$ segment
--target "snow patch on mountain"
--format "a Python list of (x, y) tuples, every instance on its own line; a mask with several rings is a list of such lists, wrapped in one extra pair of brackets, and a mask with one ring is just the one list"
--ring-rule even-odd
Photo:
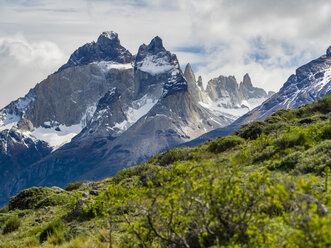
[(268, 98), (254, 98), (246, 100), (243, 100), (241, 106), (232, 106), (230, 98), (223, 98), (221, 99), (213, 102), (213, 101), (209, 99), (209, 103), (201, 102), (199, 102), (200, 105), (205, 108), (210, 110), (211, 111), (217, 116), (225, 116), (233, 120), (233, 121), (237, 119), (251, 110), (258, 106), (266, 100)]
[(79, 134), (82, 130), (91, 120), (96, 110), (96, 104), (88, 106), (79, 124), (68, 126), (64, 125), (60, 125), (57, 123), (45, 122), (43, 126), (36, 128), (31, 132), (25, 132), (26, 135), (32, 136), (40, 140), (47, 142), (54, 152), (56, 150), (65, 144), (71, 142), (72, 138)]
[(141, 71), (147, 72), (148, 73), (152, 75), (155, 75), (167, 72), (171, 70), (174, 66), (170, 64), (169, 59), (168, 57), (160, 57), (156, 55), (152, 55), (145, 57), (143, 60), (137, 63), (137, 68)]
[(318, 90), (322, 89), (325, 86), (329, 83), (331, 82), (331, 68), (328, 68), (328, 69), (324, 71), (324, 75), (321, 81), (316, 83), (315, 89), (316, 88)]
[(41, 127), (35, 128), (33, 132), (26, 134), (29, 135), (29, 134), (40, 140), (42, 140), (48, 143), (50, 147), (52, 147), (54, 152), (54, 150), (56, 150), (65, 144), (70, 142), (73, 137), (74, 137), (81, 132), (82, 128), (82, 127), (81, 123), (76, 125), (67, 126), (63, 125), (60, 125), (56, 127), (47, 128)]
[(105, 73), (112, 69), (123, 70), (132, 69), (133, 67), (131, 63), (126, 63), (124, 64), (111, 61), (102, 61), (100, 62), (93, 62), (90, 64), (95, 64)]
[(87, 107), (86, 111), (81, 120), (81, 123), (82, 127), (88, 126), (87, 125), (92, 119), (97, 107), (97, 104), (96, 103), (92, 105), (88, 107)]
[(153, 97), (147, 94), (141, 98), (137, 100), (132, 102), (132, 107), (129, 107), (127, 111), (125, 112), (126, 118), (126, 120), (120, 123), (117, 123), (112, 127), (108, 129), (114, 130), (118, 129), (119, 131), (118, 132), (120, 133), (125, 131), (142, 117), (148, 113), (158, 101), (158, 97)]
[(5, 114), (0, 114), (0, 132), (4, 130), (9, 130), (16, 126), (18, 122), (19, 122), (21, 118), (15, 114), (9, 114), (3, 113)]
[(5, 129), (10, 129), (15, 126), (17, 125), (17, 124), (25, 113), (29, 104), (35, 100), (35, 98), (31, 92), (24, 97), (20, 98), (17, 100), (13, 102), (4, 109), (0, 111), (0, 131), (7, 130)]
[(260, 97), (262, 98), (251, 98), (247, 100), (243, 100), (242, 102), (242, 106), (247, 107), (249, 111), (255, 108), (260, 105), (266, 100), (269, 98)]
[(118, 34), (116, 32), (112, 31), (105, 31), (100, 35), (102, 36), (112, 40), (112, 39), (116, 39), (118, 38)]

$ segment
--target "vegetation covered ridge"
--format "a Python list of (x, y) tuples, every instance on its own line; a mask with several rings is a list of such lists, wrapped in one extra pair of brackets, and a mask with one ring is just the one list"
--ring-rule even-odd
[(57, 188), (32, 188), (24, 190), (10, 200), (9, 205), (0, 210), (0, 247), (252, 247), (331, 247), (331, 198), (329, 182), (331, 159), (331, 94), (318, 101), (295, 110), (280, 110), (264, 121), (253, 122), (245, 126), (230, 136), (217, 138), (197, 147), (184, 147), (172, 149), (151, 159), (146, 163), (120, 171), (116, 176), (99, 182), (81, 182), (69, 184), (65, 190)]

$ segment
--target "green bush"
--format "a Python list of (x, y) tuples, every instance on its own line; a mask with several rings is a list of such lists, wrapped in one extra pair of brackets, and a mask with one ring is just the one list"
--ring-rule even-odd
[(244, 141), (244, 139), (234, 135), (229, 136), (221, 137), (211, 141), (208, 147), (208, 149), (210, 152), (217, 153), (223, 152), (227, 150), (237, 146), (243, 143)]
[(296, 118), (297, 116), (297, 112), (294, 110), (284, 109), (280, 109), (282, 110), (279, 110), (271, 116), (277, 117), (276, 116), (289, 121), (290, 120), (292, 120)]
[(65, 192), (56, 192), (52, 194), (46, 196), (35, 205), (35, 209), (38, 209), (43, 208), (49, 206), (54, 206), (68, 204), (72, 201), (74, 200), (74, 198), (73, 196), (68, 194)]
[(322, 142), (314, 147), (311, 148), (305, 152), (303, 158), (297, 166), (297, 171), (303, 173), (309, 173), (314, 172), (320, 174), (324, 171), (325, 167), (331, 167), (331, 140), (327, 140)]
[(239, 130), (234, 133), (236, 135), (242, 138), (247, 139), (254, 140), (263, 133), (263, 130), (266, 125), (267, 124), (261, 121), (255, 121), (255, 122), (245, 125)]
[(161, 155), (158, 160), (159, 165), (164, 166), (171, 164), (177, 161), (182, 161), (189, 160), (193, 159), (192, 149), (188, 147), (183, 147), (179, 148), (176, 148), (169, 150)]
[(9, 210), (8, 206), (5, 206), (0, 209), (0, 213), (7, 213)]
[(331, 223), (329, 218), (322, 217), (316, 214), (312, 214), (309, 219), (299, 225), (291, 235), (289, 235), (287, 241), (286, 239), (285, 247), (297, 247), (301, 248), (310, 247), (331, 247)]
[(26, 189), (22, 191), (15, 196), (11, 198), (8, 206), (9, 210), (22, 209), (33, 209), (38, 202), (46, 196), (54, 192), (55, 191), (49, 188), (38, 187), (34, 187), (32, 188)]
[(277, 147), (281, 149), (291, 148), (292, 147), (297, 146), (301, 146), (308, 145), (310, 141), (310, 137), (308, 135), (308, 130), (299, 128), (291, 128), (291, 127), (274, 142)]
[(281, 159), (275, 160), (270, 164), (266, 167), (270, 170), (280, 169), (281, 170), (285, 170), (287, 171), (295, 168), (298, 163), (299, 163), (303, 156), (303, 153), (299, 151), (297, 151), (292, 153), (291, 153)]
[(321, 131), (321, 138), (324, 139), (331, 139), (331, 122), (329, 122), (328, 125), (324, 126)]
[(122, 182), (120, 181), (131, 178), (135, 176), (141, 176), (146, 171), (150, 170), (151, 166), (148, 164), (144, 164), (140, 165), (124, 169), (117, 172), (117, 173), (112, 180), (116, 183)]
[(24, 209), (37, 209), (49, 206), (61, 205), (69, 203), (75, 198), (68, 192), (54, 190), (50, 188), (37, 187), (33, 187), (22, 191), (18, 194), (10, 199), (9, 210), (19, 209), (23, 210)]
[(77, 238), (75, 237), (83, 236), (85, 235), (87, 230), (83, 229), (85, 228), (78, 225), (74, 225), (69, 228), (69, 229), (64, 232), (64, 237), (66, 241), (67, 241)]
[(61, 220), (57, 220), (48, 224), (41, 232), (39, 238), (40, 243), (42, 243), (46, 241), (50, 238), (52, 239), (52, 243), (59, 244), (61, 244), (64, 240), (64, 226)]
[(276, 148), (272, 145), (266, 147), (261, 151), (255, 152), (252, 156), (253, 163), (259, 162), (262, 161), (269, 159), (277, 152)]
[(331, 94), (329, 94), (320, 99), (316, 102), (311, 105), (307, 105), (307, 107), (309, 107), (315, 112), (319, 112), (325, 114), (330, 113), (331, 111)]
[(70, 183), (66, 186), (65, 190), (67, 191), (71, 191), (79, 189), (79, 187), (85, 182), (83, 181), (80, 182)]
[(9, 218), (6, 222), (4, 226), (3, 233), (4, 234), (5, 234), (18, 230), (18, 229), (20, 226), (20, 221), (18, 217), (17, 216), (13, 216)]

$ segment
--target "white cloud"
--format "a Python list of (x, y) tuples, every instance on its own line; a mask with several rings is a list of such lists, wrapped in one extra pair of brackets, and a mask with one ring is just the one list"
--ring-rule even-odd
[(64, 61), (64, 56), (60, 49), (54, 43), (47, 41), (43, 41), (35, 43), (30, 43), (22, 37), (17, 36), (15, 37), (0, 37), (0, 68), (1, 73), (0, 82), (1, 87), (0, 96), (0, 106), (3, 106), (9, 103), (9, 101), (13, 100), (26, 94), (30, 88), (34, 87), (35, 84), (43, 80), (49, 74), (54, 72)]
[[(0, 75), (7, 75), (0, 80), (0, 87), (6, 86), (6, 95), (1, 93), (1, 100), (12, 94), (11, 99), (18, 96), (12, 93), (18, 87), (16, 74), (28, 73), (23, 77), (29, 80), (29, 88), (57, 68), (60, 64), (65, 62), (74, 50), (85, 43), (96, 39), (99, 33), (105, 30), (113, 30), (119, 33), (122, 44), (135, 54), (140, 44), (147, 43), (156, 35), (162, 37), (166, 48), (172, 51), (176, 51), (182, 67), (188, 62), (195, 64), (196, 74), (201, 74), (205, 82), (211, 78), (221, 75), (235, 75), (239, 82), (246, 71), (250, 74), (253, 82), (269, 90), (278, 90), (297, 67), (323, 54), (331, 42), (331, 2), (327, 0), (249, 0), (140, 0), (60, 0), (56, 1), (46, 0), (0, 0), (0, 37), (7, 37), (20, 33), (30, 42), (24, 41), (31, 50), (38, 51), (38, 59), (26, 48), (18, 47), (23, 51), (15, 53), (22, 54), (26, 53), (37, 61), (38, 67), (24, 64), (24, 58), (19, 59), (18, 67), (10, 66), (0, 68)], [(51, 41), (54, 46), (46, 49), (41, 46), (43, 40)], [(16, 59), (12, 45), (12, 52), (9, 61)], [(193, 51), (197, 46), (199, 51)], [(42, 51), (47, 51), (45, 55)]]

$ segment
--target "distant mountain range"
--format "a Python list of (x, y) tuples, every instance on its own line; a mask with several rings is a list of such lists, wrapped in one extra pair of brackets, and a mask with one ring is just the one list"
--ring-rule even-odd
[(195, 145), (200, 144), (211, 138), (227, 135), (238, 129), (243, 125), (258, 120), (263, 120), (270, 116), (278, 110), (283, 109), (294, 109), (317, 100), (322, 97), (330, 93), (331, 93), (331, 45), (324, 55), (298, 68), (295, 74), (291, 75), (280, 90), (263, 103), (239, 118), (228, 126), (223, 128), (219, 128), (214, 130), (199, 137), (198, 138), (187, 143), (187, 145)]
[(135, 56), (121, 45), (118, 36), (115, 32), (103, 32), (98, 39), (79, 48), (71, 55), (67, 63), (56, 72), (30, 90), (27, 95), (12, 102), (0, 111), (0, 205), (5, 204), (10, 197), (24, 188), (35, 186), (64, 186), (70, 182), (81, 180), (95, 180), (114, 175), (119, 170), (145, 161), (154, 155), (165, 150), (191, 141), (197, 143), (228, 130), (232, 131), (243, 124), (253, 120), (263, 119), (281, 108), (294, 108), (317, 99), (330, 92), (330, 84), (331, 53), (329, 48), (327, 54), (298, 69), (296, 75), (292, 75), (278, 93), (266, 92), (262, 89), (254, 87), (248, 74), (243, 77), (243, 81), (238, 84), (233, 76), (220, 76), (207, 82), (206, 89), (200, 76), (197, 81), (189, 63), (183, 74), (176, 56), (165, 49), (160, 38), (156, 36), (148, 45), (142, 44)]

